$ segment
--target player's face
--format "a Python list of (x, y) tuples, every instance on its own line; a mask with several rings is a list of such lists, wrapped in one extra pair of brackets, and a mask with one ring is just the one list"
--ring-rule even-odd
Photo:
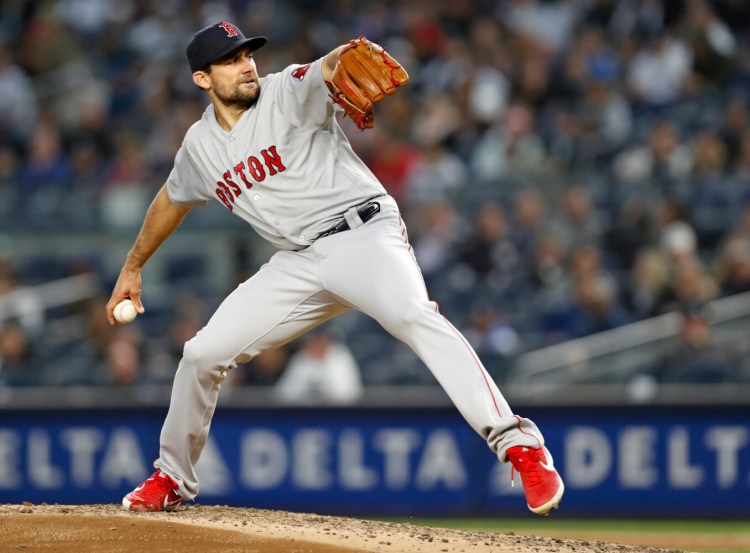
[(252, 52), (248, 49), (241, 49), (211, 64), (211, 88), (218, 99), (226, 105), (247, 108), (251, 107), (257, 100), (260, 90), (260, 85), (257, 73), (257, 69)]

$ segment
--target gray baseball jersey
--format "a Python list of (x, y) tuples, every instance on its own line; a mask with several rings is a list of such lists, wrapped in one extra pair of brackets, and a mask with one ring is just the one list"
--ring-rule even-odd
[(327, 98), (327, 89), (321, 75), (321, 59), (309, 65), (292, 66), (281, 72), (260, 79), (261, 90), (257, 103), (246, 111), (231, 131), (225, 131), (216, 121), (213, 106), (209, 105), (201, 119), (190, 128), (177, 155), (174, 168), (167, 182), (170, 199), (178, 205), (200, 205), (209, 200), (218, 200), (229, 210), (249, 223), (264, 238), (281, 250), (297, 250), (310, 246), (317, 236), (332, 226), (351, 207), (387, 193), (369, 169), (354, 153), (346, 137), (332, 115), (335, 107)]
[[(170, 199), (180, 205), (198, 205), (215, 199), (281, 250), (223, 301), (204, 328), (187, 342), (174, 381), (172, 400), (161, 434), (160, 455), (154, 465), (178, 482), (180, 496), (191, 500), (199, 491), (194, 467), (204, 447), (221, 384), (227, 371), (265, 350), (282, 345), (327, 320), (355, 308), (377, 320), (389, 332), (412, 348), (434, 375), (465, 418), (503, 462), (510, 446), (542, 447), (543, 438), (532, 421), (514, 415), (468, 342), (446, 319), (428, 295), (395, 201), (355, 154), (339, 126), (321, 74), (322, 59), (308, 65), (294, 66), (261, 79), (261, 92), (255, 105), (247, 110), (229, 133), (217, 124), (212, 106), (188, 132), (167, 183)], [(358, 207), (374, 199), (381, 209), (373, 218), (361, 216)], [(320, 237), (340, 221), (346, 221), (349, 230)]]

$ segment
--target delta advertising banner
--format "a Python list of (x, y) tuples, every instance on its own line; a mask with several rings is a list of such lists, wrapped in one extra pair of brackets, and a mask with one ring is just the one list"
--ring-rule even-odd
[[(256, 507), (328, 514), (387, 516), (512, 516), (530, 514), (525, 507), (520, 479), (511, 480), (510, 466), (499, 461), (454, 409), (281, 409), (245, 410), (218, 408), (198, 469), (202, 487), (197, 503)], [(543, 429), (556, 466), (565, 480), (566, 492), (557, 516), (633, 516), (744, 518), (750, 517), (750, 415), (746, 408), (625, 408), (520, 409)], [(164, 410), (114, 410), (0, 411), (0, 503), (119, 503), (122, 497), (152, 472)]]

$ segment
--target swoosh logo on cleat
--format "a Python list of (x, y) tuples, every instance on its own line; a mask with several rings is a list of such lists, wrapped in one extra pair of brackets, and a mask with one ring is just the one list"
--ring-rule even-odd
[(178, 505), (182, 502), (182, 498), (178, 498), (177, 500), (169, 501), (167, 496), (164, 499), (164, 507), (174, 506)]
[(545, 447), (544, 454), (545, 452), (545, 461), (539, 461), (541, 466), (545, 469), (551, 472), (555, 472), (554, 463), (551, 455)]

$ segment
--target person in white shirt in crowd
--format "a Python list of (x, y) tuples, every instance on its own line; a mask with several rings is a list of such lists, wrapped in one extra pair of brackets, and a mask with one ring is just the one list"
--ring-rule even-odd
[(299, 404), (350, 404), (355, 402), (361, 397), (363, 389), (360, 368), (348, 347), (335, 339), (325, 330), (320, 329), (307, 334), (303, 340), (301, 348), (291, 356), (288, 364), (275, 388), (275, 395), (283, 402)]

